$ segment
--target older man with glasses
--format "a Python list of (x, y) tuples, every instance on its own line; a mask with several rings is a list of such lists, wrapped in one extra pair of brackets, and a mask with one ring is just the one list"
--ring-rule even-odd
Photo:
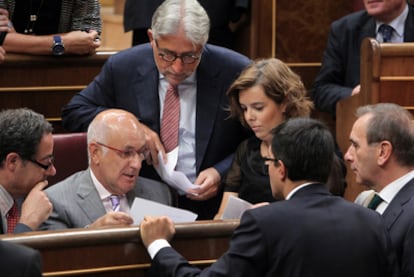
[(64, 180), (52, 186), (45, 191), (53, 205), (53, 211), (49, 218), (42, 224), (41, 229), (57, 229), (111, 226), (117, 225), (122, 226), (133, 224), (133, 220), (130, 214), (130, 209), (135, 198), (139, 197), (169, 205), (173, 205), (173, 199), (168, 186), (159, 182), (138, 176), (142, 162), (145, 158), (147, 150), (144, 131), (142, 126), (134, 115), (126, 111), (118, 109), (109, 109), (98, 114), (88, 128), (87, 137), (89, 164), (89, 169), (75, 173)]
[(55, 175), (56, 171), (53, 164), (53, 143), (52, 126), (43, 116), (31, 110), (30, 109), (11, 109), (0, 112), (0, 158), (1, 162), (0, 167), (0, 208), (1, 214), (0, 233), (18, 233), (36, 230), (49, 216), (52, 210), (52, 205), (47, 196), (43, 190), (47, 185), (47, 177)]
[[(161, 180), (151, 164), (156, 165), (167, 160), (167, 153), (177, 149), (177, 159), (173, 161), (176, 170), (184, 173), (192, 183), (199, 185), (198, 189), (186, 191), (179, 191), (178, 206), (198, 213), (198, 219), (212, 219), (216, 213), (222, 196), (221, 181), (230, 166), (234, 152), (238, 144), (247, 137), (246, 130), (235, 120), (228, 118), (228, 100), (225, 94), (231, 83), (251, 61), (246, 57), (228, 49), (207, 44), (210, 26), (209, 16), (196, 0), (166, 0), (155, 12), (152, 19), (152, 25), (148, 32), (150, 43), (137, 46), (120, 52), (108, 59), (101, 72), (89, 86), (71, 99), (62, 112), (63, 125), (69, 131), (84, 131), (95, 115), (104, 109), (113, 108), (122, 108), (135, 114), (142, 124), (146, 134), (149, 153), (140, 175)], [(159, 155), (163, 161), (159, 161)]]

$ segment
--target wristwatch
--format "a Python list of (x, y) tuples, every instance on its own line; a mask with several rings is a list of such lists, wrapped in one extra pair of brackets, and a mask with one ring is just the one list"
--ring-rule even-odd
[(53, 55), (58, 56), (63, 55), (64, 51), (64, 47), (63, 42), (61, 38), (62, 37), (57, 35), (53, 37), (53, 41), (52, 50)]

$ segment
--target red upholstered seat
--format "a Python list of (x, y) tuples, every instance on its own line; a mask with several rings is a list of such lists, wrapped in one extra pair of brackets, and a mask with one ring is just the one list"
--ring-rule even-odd
[(86, 133), (64, 133), (60, 134), (54, 134), (54, 155), (55, 159), (54, 163), (56, 170), (56, 175), (48, 178), (49, 184), (50, 186), (64, 179), (74, 173), (78, 171), (86, 169), (88, 166)]

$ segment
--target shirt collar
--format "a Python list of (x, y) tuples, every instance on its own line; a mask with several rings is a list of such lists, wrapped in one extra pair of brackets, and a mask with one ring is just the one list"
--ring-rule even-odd
[[(396, 18), (387, 24), (390, 25), (394, 29), (398, 37), (403, 38), (404, 34), (405, 21), (406, 21), (408, 15), (408, 11), (409, 9), (407, 4), (406, 6), (402, 13)], [(376, 21), (376, 33), (378, 33), (378, 30), (381, 25), (386, 23), (380, 21)]]
[(395, 180), (383, 188), (378, 194), (385, 202), (389, 204), (400, 190), (412, 179), (414, 178), (414, 170)]

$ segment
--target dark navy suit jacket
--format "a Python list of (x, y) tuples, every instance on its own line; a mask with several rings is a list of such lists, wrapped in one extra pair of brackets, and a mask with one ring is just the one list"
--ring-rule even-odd
[(290, 200), (276, 202), (267, 206), (246, 211), (241, 218), (240, 226), (236, 229), (232, 238), (229, 249), (217, 262), (203, 271), (188, 264), (186, 260), (171, 247), (162, 248), (154, 257), (151, 270), (152, 276), (274, 276), (307, 277), (311, 276), (320, 277), (337, 277), (398, 276), (398, 269), (395, 262), (395, 254), (392, 250), (390, 239), (380, 215), (371, 210), (349, 202), (340, 197), (332, 196), (323, 184), (314, 184), (298, 190)]
[(31, 248), (9, 242), (4, 241), (0, 241), (0, 264), (1, 276), (9, 276), (32, 277), (42, 277), (42, 271), (41, 256), (39, 252)]
[[(337, 101), (350, 96), (354, 87), (360, 84), (360, 49), (363, 39), (367, 37), (376, 37), (375, 29), (376, 23), (375, 19), (364, 10), (353, 13), (342, 18), (332, 23), (330, 33), (329, 33), (327, 46), (324, 52), (321, 69), (316, 79), (312, 93), (312, 97), (318, 110), (335, 114)], [(409, 4), (409, 12), (405, 23), (404, 42), (414, 42), (414, 8)]]
[[(160, 108), (158, 92), (159, 72), (156, 66), (150, 44), (144, 44), (123, 51), (110, 57), (103, 67), (100, 73), (88, 87), (73, 97), (69, 103), (62, 110), (63, 126), (70, 131), (85, 131), (96, 114), (108, 108), (118, 108), (127, 110), (135, 114), (142, 123), (159, 133), (160, 129)], [(231, 84), (251, 61), (247, 57), (225, 48), (206, 44), (197, 70), (196, 131), (196, 169), (197, 173), (212, 166), (223, 176), (230, 166), (234, 152), (239, 143), (249, 135), (237, 120), (229, 119), (228, 106), (227, 90)], [(194, 206), (201, 205), (200, 209), (205, 210), (208, 214), (203, 215), (204, 211), (193, 210), (199, 214), (199, 219), (212, 218), (216, 212), (221, 199), (220, 195), (210, 201), (192, 201)], [(151, 178), (158, 178), (153, 168), (143, 167), (140, 175)]]
[(397, 258), (399, 258), (401, 269), (401, 276), (403, 277), (414, 276), (414, 179), (413, 179), (405, 185), (397, 194), (393, 199), (384, 212), (382, 216), (390, 234), (392, 243), (396, 251)]

